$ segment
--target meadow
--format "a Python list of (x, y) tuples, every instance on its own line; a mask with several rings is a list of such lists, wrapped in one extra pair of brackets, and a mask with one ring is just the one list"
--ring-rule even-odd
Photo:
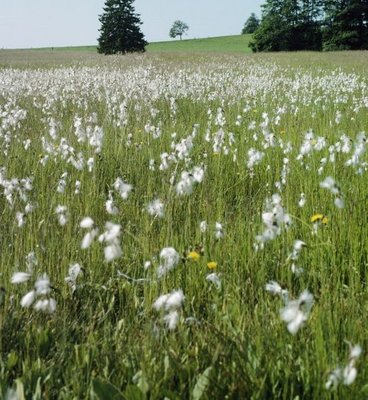
[[(251, 34), (244, 34), (240, 35), (236, 35), (216, 37), (189, 39), (185, 38), (182, 40), (172, 40), (160, 42), (156, 42), (148, 43), (146, 50), (149, 53), (160, 53), (197, 52), (206, 53), (210, 52), (221, 53), (228, 52), (243, 53), (251, 53), (251, 50), (248, 45), (251, 38)], [(78, 53), (96, 53), (97, 47), (93, 45), (91, 46), (80, 46), (58, 47), (52, 48), (48, 47), (44, 48), (36, 48), (31, 50), (38, 51), (52, 51), (55, 53), (73, 52), (75, 56)]]
[(27, 399), (363, 399), (368, 397), (368, 319), (367, 269), (368, 265), (367, 184), (368, 56), (366, 52), (273, 54), (154, 53), (105, 57), (84, 51), (0, 51), (0, 397), (8, 400)]

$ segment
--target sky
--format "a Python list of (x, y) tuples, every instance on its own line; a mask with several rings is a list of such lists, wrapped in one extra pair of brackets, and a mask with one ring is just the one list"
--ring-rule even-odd
[[(23, 48), (96, 45), (99, 34), (98, 30), (100, 26), (98, 18), (101, 14), (105, 0), (0, 0), (0, 48)], [(260, 16), (260, 6), (265, 0), (136, 0), (133, 4), (143, 23), (141, 28), (148, 42), (171, 40), (168, 34), (174, 20), (181, 20), (189, 24), (189, 30), (184, 39), (231, 35), (239, 34), (246, 20), (252, 12)]]

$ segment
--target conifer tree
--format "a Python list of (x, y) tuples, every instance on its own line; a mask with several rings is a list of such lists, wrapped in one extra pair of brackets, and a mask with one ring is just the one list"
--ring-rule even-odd
[(345, 50), (368, 49), (368, 0), (326, 0), (324, 6), (326, 20), (323, 35), (324, 42), (323, 46), (325, 50)]
[(144, 38), (144, 36), (140, 29), (141, 22), (139, 15), (135, 13), (133, 5), (134, 0), (106, 0), (103, 10), (104, 12), (99, 18), (101, 25), (100, 32), (98, 52), (105, 54), (115, 54), (119, 53), (124, 54), (130, 52), (143, 52), (147, 43)]
[(260, 21), (259, 20), (255, 14), (256, 13), (251, 13), (250, 17), (249, 17), (245, 23), (241, 33), (244, 34), (252, 34), (256, 31), (259, 26)]

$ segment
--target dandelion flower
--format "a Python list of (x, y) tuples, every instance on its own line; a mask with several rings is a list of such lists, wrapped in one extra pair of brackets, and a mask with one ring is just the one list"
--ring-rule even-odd
[(200, 255), (199, 253), (195, 251), (192, 251), (188, 253), (187, 258), (187, 259), (191, 261), (196, 262), (200, 259)]
[(207, 265), (208, 269), (212, 270), (217, 268), (218, 264), (216, 261), (211, 261), (207, 263)]
[(327, 223), (327, 217), (322, 214), (318, 213), (313, 215), (312, 215), (311, 219), (310, 219), (312, 223), (318, 222), (320, 221), (322, 222), (325, 218), (325, 222), (323, 223)]

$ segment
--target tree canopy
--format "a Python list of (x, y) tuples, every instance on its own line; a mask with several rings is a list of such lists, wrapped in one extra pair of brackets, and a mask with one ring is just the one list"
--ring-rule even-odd
[(143, 52), (147, 43), (144, 38), (144, 36), (140, 29), (141, 22), (139, 15), (135, 13), (133, 5), (134, 0), (106, 0), (103, 10), (104, 12), (99, 18), (101, 25), (100, 32), (98, 52), (106, 54), (114, 54), (119, 53), (124, 54), (130, 52)]
[(188, 31), (189, 27), (185, 22), (178, 20), (176, 20), (173, 24), (169, 32), (169, 36), (172, 38), (176, 38), (178, 35), (180, 38), (181, 41), (182, 39), (182, 35), (186, 33)]
[(255, 13), (251, 13), (250, 17), (249, 17), (245, 23), (241, 33), (244, 34), (250, 34), (254, 33), (257, 29), (259, 25), (260, 22)]
[(360, 49), (368, 49), (368, 0), (267, 0), (262, 7), (262, 18), (250, 44), (253, 51), (279, 51), (302, 50), (323, 50)]

